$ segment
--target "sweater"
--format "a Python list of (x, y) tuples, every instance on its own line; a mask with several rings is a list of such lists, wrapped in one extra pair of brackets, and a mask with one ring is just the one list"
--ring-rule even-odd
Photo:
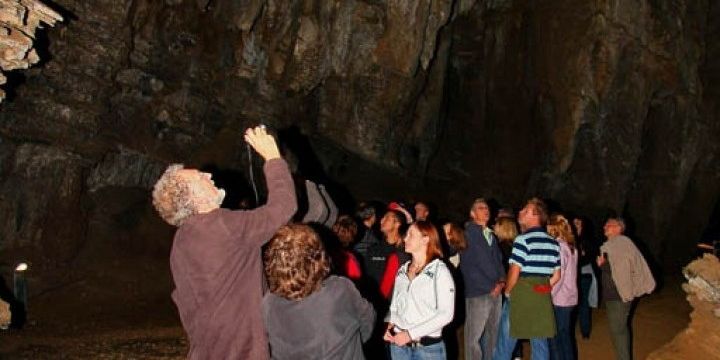
[(494, 234), (490, 233), (491, 238), (489, 244), (483, 233), (483, 228), (479, 225), (471, 222), (466, 226), (465, 235), (467, 242), (467, 246), (465, 250), (460, 253), (460, 268), (463, 278), (465, 294), (465, 298), (471, 298), (489, 294), (497, 284), (505, 279), (505, 270), (502, 264), (502, 254), (496, 238)]
[(286, 162), (280, 158), (265, 162), (264, 170), (268, 188), (268, 199), (265, 205), (249, 211), (217, 209), (208, 213), (193, 215), (184, 221), (175, 234), (170, 257), (170, 265), (175, 286), (172, 297), (177, 307), (183, 327), (187, 333), (189, 344), (188, 359), (247, 359), (260, 360), (268, 358), (267, 340), (261, 314), (261, 307), (263, 284), (263, 270), (261, 258), (261, 247), (271, 238), (274, 233), (292, 217), (298, 207), (294, 187)]
[(364, 359), (362, 343), (370, 338), (375, 320), (375, 312), (371, 304), (362, 297), (350, 280), (336, 276), (331, 276), (324, 280), (320, 289), (300, 300), (289, 300), (270, 293), (266, 294), (263, 300), (263, 316), (266, 324), (271, 351), (272, 359), (318, 359), (359, 360)]

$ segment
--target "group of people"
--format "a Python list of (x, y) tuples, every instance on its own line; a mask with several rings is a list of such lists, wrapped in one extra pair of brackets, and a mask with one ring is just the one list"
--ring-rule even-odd
[[(630, 239), (622, 235), (626, 224), (619, 218), (610, 218), (603, 229), (608, 241), (596, 248), (579, 220), (571, 223), (563, 214), (549, 214), (543, 200), (530, 199), (516, 217), (511, 209), (501, 209), (492, 221), (489, 203), (479, 198), (470, 205), (470, 220), (463, 225), (447, 221), (436, 227), (426, 203), (418, 202), (411, 211), (395, 201), (382, 209), (363, 203), (354, 215), (339, 215), (331, 228), (334, 238), (328, 240), (314, 225), (290, 222), (298, 207), (292, 176), (273, 138), (262, 127), (247, 129), (244, 139), (265, 159), (264, 170), (268, 192), (267, 203), (253, 210), (232, 211), (220, 208), (225, 192), (214, 185), (210, 174), (172, 164), (155, 184), (152, 201), (162, 218), (178, 228), (173, 242), (170, 262), (175, 289), (172, 295), (189, 340), (189, 359), (447, 359), (446, 338), (456, 336), (453, 326), (464, 326), (464, 359), (511, 359), (517, 355), (517, 339), (529, 339), (534, 359), (575, 359), (572, 319), (576, 306), (583, 336), (590, 336), (589, 307), (598, 301), (593, 289), (602, 288), (617, 359), (631, 359), (628, 318), (632, 299), (652, 291), (655, 283), (643, 258)], [(595, 281), (598, 267), (603, 280)]]

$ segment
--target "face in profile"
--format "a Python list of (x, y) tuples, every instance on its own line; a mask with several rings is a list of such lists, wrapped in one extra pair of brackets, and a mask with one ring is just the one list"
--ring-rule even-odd
[(201, 209), (208, 210), (220, 207), (225, 196), (225, 191), (216, 187), (211, 174), (192, 169), (181, 170), (181, 176), (184, 178), (188, 185), (194, 201)]
[(534, 206), (528, 202), (523, 209), (520, 211), (518, 219), (519, 224), (526, 227), (530, 225), (534, 216), (536, 216)]
[(380, 224), (380, 228), (383, 233), (387, 234), (393, 232), (396, 227), (397, 227), (398, 223), (397, 219), (396, 219), (394, 214), (390, 212), (387, 212), (383, 217), (381, 220)]
[(603, 228), (605, 236), (609, 238), (612, 237), (617, 236), (622, 234), (622, 226), (617, 220), (611, 219), (606, 222), (606, 223)]
[(417, 227), (413, 225), (409, 228), (405, 238), (405, 251), (409, 253), (414, 253), (420, 251), (425, 251), (429, 238), (423, 234)]
[(448, 241), (452, 239), (451, 226), (453, 226), (449, 223), (447, 223), (443, 225), (443, 232), (444, 230), (445, 237)]

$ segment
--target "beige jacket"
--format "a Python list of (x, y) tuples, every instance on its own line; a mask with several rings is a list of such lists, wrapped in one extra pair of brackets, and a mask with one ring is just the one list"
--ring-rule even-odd
[(656, 283), (642, 254), (628, 237), (623, 235), (619, 235), (609, 239), (601, 247), (601, 253), (607, 253), (609, 262), (611, 269), (613, 281), (622, 300), (626, 302), (630, 301), (637, 297), (650, 293), (654, 290)]

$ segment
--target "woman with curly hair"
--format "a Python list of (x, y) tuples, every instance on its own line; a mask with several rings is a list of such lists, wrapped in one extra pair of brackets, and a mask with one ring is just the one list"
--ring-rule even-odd
[(328, 276), (330, 266), (328, 257), (317, 233), (307, 225), (284, 225), (270, 241), (263, 255), (269, 290), (263, 300), (263, 314), (267, 330), (272, 359), (301, 359), (310, 358), (333, 359), (363, 359), (362, 343), (368, 340), (372, 332), (375, 318), (375, 313), (371, 304), (362, 298), (351, 281), (345, 278), (336, 276)]

